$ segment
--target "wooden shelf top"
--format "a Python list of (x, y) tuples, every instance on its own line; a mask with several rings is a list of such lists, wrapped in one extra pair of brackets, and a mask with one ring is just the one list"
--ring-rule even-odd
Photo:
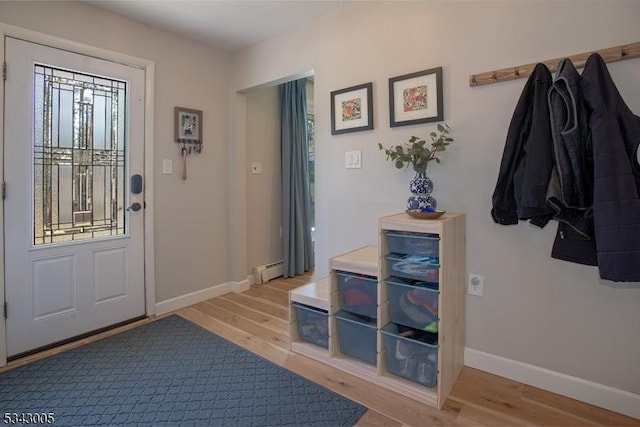
[(377, 277), (378, 271), (378, 248), (375, 246), (366, 246), (354, 250), (331, 258), (330, 263), (330, 269), (337, 270), (341, 270)]
[(380, 218), (380, 229), (387, 229), (405, 231), (414, 231), (437, 234), (441, 232), (443, 224), (449, 221), (455, 220), (466, 215), (462, 213), (451, 213), (447, 212), (437, 219), (416, 219), (404, 212), (402, 213), (396, 214)]
[(290, 291), (290, 301), (299, 303), (329, 311), (329, 277), (325, 277), (318, 280), (301, 286)]

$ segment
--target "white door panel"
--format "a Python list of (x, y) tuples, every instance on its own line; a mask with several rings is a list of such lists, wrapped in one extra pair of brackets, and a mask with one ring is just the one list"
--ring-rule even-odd
[(140, 316), (145, 314), (144, 273), (144, 211), (126, 211), (133, 202), (144, 204), (144, 194), (129, 194), (129, 179), (132, 174), (143, 174), (144, 163), (144, 70), (8, 37), (5, 44), (5, 59), (11, 71), (5, 83), (4, 169), (7, 194), (4, 206), (5, 270), (5, 292), (7, 304), (7, 355), (11, 356)]

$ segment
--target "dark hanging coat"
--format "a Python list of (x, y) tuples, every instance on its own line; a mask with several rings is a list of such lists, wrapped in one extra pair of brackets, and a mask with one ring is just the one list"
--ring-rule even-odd
[(624, 102), (612, 80), (604, 61), (597, 53), (588, 58), (582, 76), (582, 90), (585, 101), (591, 111), (590, 126), (592, 133), (594, 172), (594, 193), (593, 208), (600, 277), (607, 280), (631, 282), (640, 282), (640, 167), (637, 160), (637, 153), (640, 140), (640, 117), (634, 115)]
[(508, 131), (497, 183), (492, 198), (492, 217), (495, 222), (503, 225), (517, 224), (519, 219), (527, 220), (540, 227), (545, 227), (555, 211), (546, 203), (546, 194), (554, 162), (547, 95), (552, 83), (552, 77), (547, 67), (543, 64), (537, 64), (524, 87), (523, 91), (515, 109)]
[(593, 222), (593, 165), (591, 139), (591, 132), (589, 128), (589, 116), (581, 90), (581, 77), (569, 59), (563, 59), (559, 64), (553, 83), (548, 95), (555, 162), (555, 167), (552, 173), (547, 194), (547, 202), (556, 212), (553, 218), (559, 221), (558, 229), (551, 256), (555, 258), (587, 265), (597, 265), (596, 245)]

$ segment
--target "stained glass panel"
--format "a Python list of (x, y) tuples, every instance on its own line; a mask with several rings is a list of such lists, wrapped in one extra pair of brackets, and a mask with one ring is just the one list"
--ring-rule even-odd
[(40, 65), (36, 65), (34, 87), (34, 244), (39, 245), (67, 241), (120, 235), (125, 233), (125, 216), (123, 211), (125, 188), (125, 152), (126, 82)]

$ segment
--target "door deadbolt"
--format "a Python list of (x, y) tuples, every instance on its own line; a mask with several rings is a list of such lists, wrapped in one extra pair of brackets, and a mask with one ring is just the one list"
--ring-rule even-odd
[(143, 179), (141, 175), (139, 174), (134, 174), (136, 175), (132, 175), (130, 179), (131, 189), (132, 194), (138, 194), (142, 193), (143, 189)]

